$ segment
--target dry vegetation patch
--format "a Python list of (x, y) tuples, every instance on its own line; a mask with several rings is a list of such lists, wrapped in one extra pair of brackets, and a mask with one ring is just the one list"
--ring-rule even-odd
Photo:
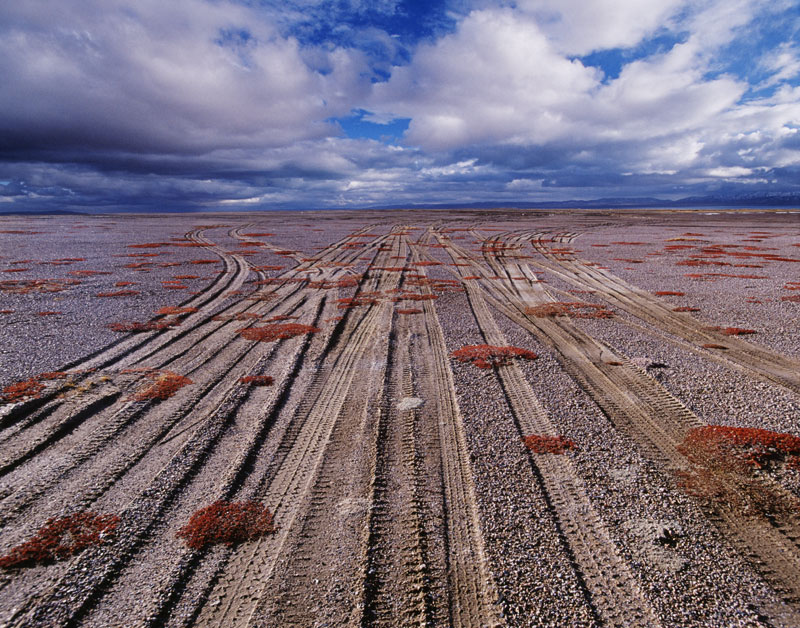
[(188, 523), (177, 532), (177, 536), (185, 541), (187, 546), (193, 549), (201, 549), (209, 545), (226, 544), (230, 546), (276, 532), (273, 516), (265, 506), (256, 501), (238, 502), (218, 501), (196, 511), (191, 517)]
[(461, 362), (470, 363), (479, 368), (484, 369), (509, 365), (514, 357), (527, 360), (535, 360), (538, 356), (531, 351), (517, 347), (511, 346), (495, 346), (483, 344), (485, 345), (471, 345), (465, 346), (451, 354), (451, 356)]
[(119, 516), (107, 514), (102, 515), (91, 512), (79, 512), (68, 516), (49, 519), (33, 538), (11, 549), (9, 553), (0, 558), (0, 568), (15, 568), (50, 563), (71, 557), (91, 546), (102, 544), (115, 530), (119, 522)]

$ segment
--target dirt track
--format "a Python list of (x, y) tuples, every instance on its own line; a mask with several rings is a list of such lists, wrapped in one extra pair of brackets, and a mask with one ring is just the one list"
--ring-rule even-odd
[[(87, 340), (78, 359), (53, 357), (19, 379), (54, 369), (65, 372), (15, 403), (0, 404), (0, 552), (26, 541), (49, 518), (84, 510), (116, 514), (121, 520), (112, 538), (62, 562), (0, 572), (0, 626), (229, 626), (414, 625), (791, 626), (800, 624), (800, 471), (780, 462), (754, 472), (745, 485), (723, 474), (714, 499), (687, 492), (679, 479), (698, 464), (683, 444), (691, 431), (717, 421), (696, 398), (674, 393), (682, 377), (701, 378), (704, 362), (738, 382), (753, 406), (723, 423), (800, 434), (800, 365), (794, 346), (780, 351), (781, 335), (770, 336), (770, 324), (796, 329), (800, 304), (780, 297), (796, 294), (800, 231), (791, 217), (765, 212), (736, 217), (701, 213), (544, 214), (527, 218), (501, 212), (420, 215), (412, 212), (326, 215), (214, 216), (221, 224), (196, 225), (197, 218), (170, 218), (186, 250), (148, 244), (180, 272), (214, 262), (214, 271), (184, 300), (170, 292), (177, 314), (152, 314), (153, 330)], [(754, 271), (732, 270), (748, 254), (761, 266), (764, 309), (747, 324), (762, 333), (745, 339), (709, 328), (743, 323), (679, 311), (655, 293), (684, 272), (671, 266), (680, 254), (696, 265), (731, 266), (685, 288), (698, 301), (734, 298)], [(274, 514), (277, 532), (239, 545), (190, 550), (175, 535), (194, 511), (217, 500), (259, 500)], [(15, 295), (19, 284), (5, 284), (0, 295), (14, 306), (13, 325), (0, 318), (10, 351), (24, 354), (44, 306), (45, 294)], [(540, 359), (482, 369), (455, 361), (450, 353), (465, 344), (514, 345), (540, 353)], [(584, 300), (615, 311), (606, 321), (534, 314), (537, 307)], [(250, 341), (238, 332), (276, 321), (304, 324), (320, 330), (273, 342)], [(528, 451), (521, 440), (529, 435), (575, 438), (578, 449), (561, 454)], [(118, 322), (121, 310), (92, 312), (94, 284), (67, 288), (87, 318)], [(646, 363), (626, 349), (634, 335), (642, 347), (660, 343), (675, 364)], [(191, 379), (164, 399), (147, 399), (147, 387), (172, 375)], [(739, 491), (758, 491), (770, 510), (743, 509), (723, 497)], [(53, 228), (52, 219), (5, 219), (11, 230)], [(120, 251), (143, 242), (136, 229), (114, 243)], [(269, 374), (272, 387), (245, 386), (241, 377)], [(159, 296), (158, 282), (140, 273), (137, 282)], [(54, 258), (71, 255), (67, 243), (51, 243)], [(709, 379), (708, 404), (725, 405)], [(637, 253), (647, 242), (650, 259)]]

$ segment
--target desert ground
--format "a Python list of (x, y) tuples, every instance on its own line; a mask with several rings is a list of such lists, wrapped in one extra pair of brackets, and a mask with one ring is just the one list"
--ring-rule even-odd
[[(775, 626), (800, 626), (800, 213), (790, 210), (402, 211), (1, 217), (0, 230), (0, 626)], [(231, 529), (244, 503), (260, 510), (259, 526)], [(201, 539), (188, 533), (200, 512), (210, 527)]]

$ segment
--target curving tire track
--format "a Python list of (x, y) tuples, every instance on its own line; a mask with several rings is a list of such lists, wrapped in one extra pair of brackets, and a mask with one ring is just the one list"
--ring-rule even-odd
[[(574, 285), (593, 290), (607, 301), (636, 317), (651, 323), (671, 334), (690, 343), (705, 355), (729, 365), (733, 365), (762, 379), (780, 385), (800, 395), (800, 361), (773, 352), (738, 338), (723, 335), (710, 330), (687, 313), (677, 313), (648, 292), (635, 287), (608, 271), (592, 267), (583, 260), (566, 260), (549, 252), (546, 241), (539, 237), (531, 240), (534, 247), (548, 262), (544, 267)], [(724, 349), (703, 348), (704, 344), (722, 345)]]
[[(307, 498), (314, 486), (331, 437), (347, 398), (357, 370), (356, 366), (370, 348), (381, 341), (377, 333), (382, 320), (386, 320), (389, 306), (386, 302), (372, 306), (362, 317), (347, 317), (355, 322), (347, 324), (332, 349), (328, 352), (307, 398), (298, 410), (294, 428), (289, 431), (276, 459), (276, 466), (260, 498), (273, 513), (279, 529), (275, 537), (263, 538), (234, 552), (230, 561), (216, 582), (209, 601), (201, 610), (197, 618), (198, 626), (245, 626), (253, 617), (293, 527), (302, 522)], [(395, 287), (397, 279), (390, 278), (372, 283), (374, 287), (386, 289)], [(382, 259), (380, 251), (375, 260)], [(400, 239), (393, 239), (396, 247)]]

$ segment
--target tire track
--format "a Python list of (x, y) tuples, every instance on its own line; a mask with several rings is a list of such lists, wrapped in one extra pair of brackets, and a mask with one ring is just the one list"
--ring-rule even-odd
[[(636, 317), (654, 324), (669, 333), (693, 344), (707, 356), (729, 365), (733, 365), (762, 379), (782, 386), (800, 395), (800, 361), (775, 353), (743, 340), (711, 331), (687, 313), (678, 314), (650, 294), (629, 284), (609, 271), (594, 268), (582, 260), (571, 261), (560, 259), (549, 252), (545, 242), (540, 238), (531, 240), (535, 249), (545, 257), (549, 263), (541, 265), (574, 285), (595, 290), (598, 295), (614, 305)], [(702, 348), (704, 344), (721, 345), (724, 349)]]
[[(568, 374), (589, 394), (617, 428), (633, 440), (645, 455), (672, 471), (684, 471), (690, 468), (689, 462), (678, 449), (689, 429), (701, 426), (702, 422), (643, 371), (615, 352), (564, 320), (534, 318), (524, 313), (526, 307), (544, 302), (522, 302), (507, 288), (495, 284), (488, 287), (497, 296), (487, 298), (493, 306), (554, 350)], [(798, 544), (800, 527), (795, 516), (789, 517), (778, 526), (765, 517), (743, 518), (721, 506), (716, 507), (704, 506), (708, 517), (776, 591), (785, 603), (781, 607), (764, 610), (779, 625), (797, 625), (800, 621), (800, 551)], [(545, 292), (539, 297), (549, 300)]]
[(428, 553), (424, 527), (424, 504), (421, 496), (422, 484), (416, 429), (416, 409), (397, 407), (401, 400), (414, 398), (410, 356), (411, 333), (407, 318), (395, 315), (397, 322), (396, 336), (389, 345), (397, 347), (392, 353), (386, 386), (390, 394), (384, 398), (378, 428), (377, 453), (373, 486), (373, 504), (369, 520), (369, 551), (367, 557), (362, 626), (393, 626), (400, 622), (405, 626), (427, 626), (433, 623), (433, 606), (428, 585)]
[[(119, 471), (110, 475), (115, 476), (108, 480), (103, 487), (95, 487), (91, 494), (85, 494), (84, 499), (86, 502), (96, 498), (106, 489), (112, 485), (117, 478), (122, 474)], [(165, 435), (169, 430), (170, 425), (168, 424), (165, 429), (163, 429), (155, 435), (158, 437)], [(141, 455), (136, 454), (139, 460), (149, 451), (150, 447), (146, 447), (142, 451)], [(108, 428), (102, 435), (104, 441), (108, 441), (110, 437)], [(187, 404), (190, 412), (196, 403), (199, 397), (194, 399), (194, 403), (191, 401)], [(208, 425), (203, 425), (195, 432), (208, 432)], [(211, 424), (219, 417), (208, 415), (210, 417), (206, 423)], [(222, 373), (218, 381), (221, 381), (228, 373)], [(189, 443), (193, 443), (196, 439), (190, 437), (188, 441)], [(212, 414), (218, 414), (218, 411), (214, 411)], [(97, 451), (99, 451), (99, 447), (96, 447)], [(132, 465), (127, 465), (128, 469)], [(99, 439), (95, 438), (95, 442)], [(236, 360), (232, 362), (235, 364)], [(186, 448), (184, 447), (181, 451), (182, 451)], [(121, 471), (127, 470), (126, 468)], [(191, 472), (191, 467), (189, 467), (189, 468)], [(157, 415), (155, 418), (158, 419)], [(218, 419), (216, 422), (219, 423)], [(137, 462), (138, 460), (133, 461)]]
[[(377, 339), (376, 334), (381, 320), (385, 320), (389, 310), (387, 302), (372, 306), (347, 332), (348, 324), (322, 366), (312, 392), (298, 410), (298, 419), (281, 448), (285, 454), (278, 456), (277, 466), (261, 499), (274, 515), (279, 529), (274, 538), (263, 538), (235, 551), (230, 562), (215, 584), (210, 601), (201, 610), (197, 619), (197, 626), (243, 626), (251, 620), (275, 567), (277, 557), (282, 553), (289, 533), (295, 524), (302, 521), (302, 506), (316, 479), (332, 433), (345, 402), (356, 372), (355, 366)], [(386, 286), (373, 281), (372, 285), (378, 287), (395, 287), (396, 279), (389, 278), (393, 283)], [(380, 251), (375, 260), (382, 259)]]
[(495, 604), (497, 597), (484, 546), (463, 423), (459, 410), (443, 332), (432, 300), (422, 301), (423, 317), (420, 328), (420, 371), (423, 398), (432, 400), (435, 405), (434, 414), (439, 420), (439, 436), (445, 497), (449, 592), (449, 625), (461, 627), (481, 627), (502, 625)]
[[(617, 626), (659, 626), (655, 613), (643, 595), (637, 581), (619, 555), (610, 534), (588, 498), (585, 487), (569, 457), (550, 454), (531, 454), (545, 491), (553, 508), (564, 540), (574, 557), (593, 606), (606, 625)], [(512, 364), (494, 369), (508, 400), (522, 437), (533, 434), (557, 436), (557, 431), (516, 364)], [(466, 293), (479, 328), (487, 344), (504, 347), (508, 344), (488, 308), (481, 293), (472, 282), (464, 281)]]

